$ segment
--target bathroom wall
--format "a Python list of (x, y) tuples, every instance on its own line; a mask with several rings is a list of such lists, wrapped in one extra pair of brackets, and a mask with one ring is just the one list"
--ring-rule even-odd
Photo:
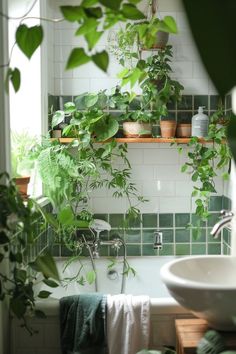
[[(140, 206), (141, 213), (148, 214), (173, 214), (177, 213), (191, 215), (194, 211), (193, 200), (191, 200), (192, 183), (189, 175), (180, 172), (181, 165), (186, 161), (187, 147), (183, 145), (183, 153), (179, 155), (175, 146), (171, 147), (167, 144), (129, 144), (128, 157), (132, 166), (132, 177), (142, 195), (148, 198), (149, 202)], [(183, 8), (180, 0), (159, 0), (159, 16), (171, 15), (176, 19), (180, 34), (170, 36), (169, 43), (173, 45), (173, 76), (185, 86), (183, 102), (177, 106), (170, 107), (170, 117), (185, 122), (190, 122), (192, 116), (200, 105), (205, 106), (207, 114), (211, 114), (217, 107), (218, 97), (212, 84), (202, 65), (188, 26)], [(119, 83), (116, 76), (121, 68), (112, 55), (107, 75), (90, 63), (70, 71), (65, 70), (66, 61), (69, 53), (73, 47), (85, 44), (81, 37), (74, 37), (75, 25), (67, 22), (60, 22), (50, 27), (48, 63), (49, 73), (49, 106), (53, 105), (55, 109), (63, 108), (63, 102), (73, 100), (74, 96), (87, 91), (95, 92), (99, 90), (110, 89)], [(127, 201), (123, 199), (114, 200), (110, 191), (104, 190), (94, 191), (91, 200), (91, 208), (94, 213), (105, 214), (123, 214), (127, 206)], [(48, 1), (49, 15), (60, 18), (59, 5), (68, 4), (68, 1)], [(218, 199), (222, 205), (223, 201), (222, 196), (227, 194), (228, 185), (217, 177), (216, 182), (216, 187)], [(109, 33), (104, 35), (99, 43), (98, 50), (107, 48), (108, 40), (114, 33)], [(141, 1), (141, 8), (146, 10), (148, 1)], [(227, 108), (232, 108), (229, 95), (226, 100)], [(192, 247), (187, 247), (187, 253), (191, 251)], [(218, 215), (219, 209), (212, 211)], [(70, 1), (70, 4), (77, 3), (77, 1)], [(119, 26), (114, 29), (118, 30)]]

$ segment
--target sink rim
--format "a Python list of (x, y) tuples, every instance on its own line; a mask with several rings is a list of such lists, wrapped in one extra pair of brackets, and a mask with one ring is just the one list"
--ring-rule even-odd
[(222, 259), (226, 260), (230, 262), (234, 260), (236, 265), (236, 257), (228, 255), (198, 255), (192, 256), (182, 257), (174, 260), (167, 263), (161, 268), (160, 273), (161, 277), (163, 281), (166, 285), (174, 287), (178, 287), (178, 286), (187, 288), (191, 289), (214, 290), (221, 290), (236, 291), (236, 284), (230, 284), (214, 283), (210, 284), (205, 282), (197, 281), (188, 279), (183, 276), (175, 275), (171, 269), (174, 264), (182, 263), (193, 260), (191, 261), (202, 259), (213, 259), (218, 260)]

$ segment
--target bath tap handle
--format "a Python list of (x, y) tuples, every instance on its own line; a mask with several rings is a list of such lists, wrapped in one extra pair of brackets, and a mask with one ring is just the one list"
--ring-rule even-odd
[(228, 217), (233, 217), (234, 215), (234, 213), (232, 211), (223, 209), (224, 210), (221, 210), (220, 214), (221, 214), (223, 218)]

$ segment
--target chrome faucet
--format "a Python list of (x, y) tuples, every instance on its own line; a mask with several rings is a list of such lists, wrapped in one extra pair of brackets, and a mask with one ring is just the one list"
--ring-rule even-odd
[(163, 236), (162, 232), (161, 232), (157, 230), (157, 231), (154, 232), (154, 241), (153, 248), (156, 249), (162, 249), (163, 237)]
[(226, 210), (222, 210), (221, 212), (222, 218), (219, 222), (214, 225), (212, 230), (210, 234), (215, 238), (217, 238), (220, 232), (224, 227), (228, 226), (230, 227), (231, 222), (234, 215), (233, 212)]

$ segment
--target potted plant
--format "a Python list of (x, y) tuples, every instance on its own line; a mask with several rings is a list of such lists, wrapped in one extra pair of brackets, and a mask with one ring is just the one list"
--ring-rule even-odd
[(19, 189), (20, 193), (25, 200), (28, 196), (28, 187), (30, 180), (30, 174), (34, 164), (31, 158), (30, 160), (29, 153), (31, 149), (32, 149), (36, 142), (36, 138), (31, 136), (27, 132), (17, 133), (12, 131), (11, 138), (12, 136), (11, 142), (12, 144), (11, 155), (12, 175), (16, 184)]
[(147, 76), (141, 86), (143, 91), (143, 95), (145, 103), (149, 103), (152, 110), (156, 112), (157, 119), (160, 119), (161, 137), (166, 138), (175, 137), (176, 127), (177, 125), (176, 120), (171, 120), (167, 119), (168, 115), (168, 111), (167, 107), (169, 103), (174, 103), (181, 100), (181, 93), (184, 88), (178, 81), (171, 78), (170, 75), (172, 71), (170, 64), (173, 56), (172, 50), (172, 46), (168, 45), (164, 49), (160, 49), (157, 54), (147, 59)]

